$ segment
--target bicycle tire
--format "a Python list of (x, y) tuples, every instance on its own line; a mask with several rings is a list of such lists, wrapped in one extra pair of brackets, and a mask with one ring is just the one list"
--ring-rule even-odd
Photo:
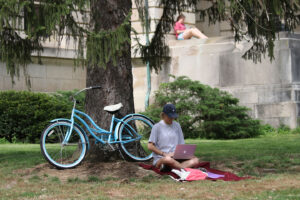
[[(62, 143), (57, 142), (57, 143), (52, 142), (47, 145), (46, 144), (47, 135), (49, 138), (55, 132), (54, 128), (60, 126), (71, 127), (71, 123), (66, 121), (59, 121), (50, 124), (45, 128), (41, 136), (40, 141), (40, 146), (42, 154), (47, 161), (52, 165), (59, 169), (66, 169), (73, 168), (79, 165), (83, 160), (84, 159), (87, 152), (87, 143), (85, 138), (84, 133), (82, 133), (81, 129), (74, 124), (73, 131), (76, 131), (75, 132), (71, 134), (72, 140), (80, 140), (77, 145), (75, 142), (72, 146), (77, 146), (82, 148), (77, 152), (76, 150), (72, 155), (79, 152), (79, 157), (74, 162), (70, 163), (63, 163), (63, 158), (61, 158), (61, 163), (58, 162), (54, 157), (55, 156), (50, 155), (51, 149), (55, 149), (59, 144), (61, 149), (60, 151), (62, 152), (62, 148), (66, 146), (70, 146), (72, 145), (67, 145), (63, 146)], [(74, 133), (78, 133), (78, 138), (74, 137)], [(60, 142), (62, 142), (62, 140), (60, 137)], [(49, 141), (51, 141), (50, 138)], [(66, 156), (66, 151), (65, 154)]]
[[(124, 120), (122, 124), (120, 126), (118, 130), (118, 135), (120, 143), (119, 144), (120, 148), (122, 151), (123, 155), (125, 155), (127, 159), (134, 161), (148, 161), (153, 158), (152, 157), (152, 152), (148, 150), (147, 143), (148, 145), (148, 141), (154, 122), (150, 119), (144, 116), (140, 115), (132, 115)], [(130, 129), (129, 125), (132, 126), (133, 120), (138, 121), (145, 125), (145, 127), (141, 128), (141, 124), (139, 124), (139, 130), (143, 130), (138, 133), (140, 136), (142, 131), (143, 133), (142, 138), (139, 140), (134, 141), (126, 143), (126, 140), (130, 140), (134, 139), (134, 136), (130, 136), (129, 129)], [(134, 122), (136, 131), (138, 129), (136, 124)], [(132, 147), (135, 145), (137, 147)]]

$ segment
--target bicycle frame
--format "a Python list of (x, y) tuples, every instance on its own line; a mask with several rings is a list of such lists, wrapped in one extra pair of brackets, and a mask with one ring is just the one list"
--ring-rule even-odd
[[(76, 109), (76, 101), (74, 101), (74, 105), (72, 110), (71, 119), (67, 121), (71, 121), (71, 127), (69, 131), (67, 133), (65, 138), (64, 139), (63, 144), (67, 144), (70, 138), (72, 131), (74, 127), (75, 119), (76, 119), (81, 122), (91, 136), (95, 138), (96, 142), (99, 142), (103, 144), (127, 143), (138, 140), (142, 137), (130, 126), (127, 123), (123, 121), (132, 115), (126, 115), (124, 118), (120, 119), (116, 118), (114, 114), (112, 116), (110, 127), (109, 131), (103, 129), (96, 124), (90, 116), (83, 112)], [(138, 137), (124, 141), (119, 141), (117, 135), (117, 128), (121, 125), (119, 124), (123, 124), (127, 125), (126, 129), (130, 128), (131, 131), (138, 136)], [(85, 117), (92, 125), (94, 128), (90, 127), (86, 121), (81, 116)], [(115, 132), (114, 129), (114, 125), (116, 125)], [(100, 133), (100, 137), (96, 135)], [(85, 138), (88, 139), (88, 137)]]

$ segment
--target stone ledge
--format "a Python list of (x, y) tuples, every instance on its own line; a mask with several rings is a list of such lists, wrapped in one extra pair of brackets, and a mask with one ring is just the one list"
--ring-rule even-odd
[[(244, 50), (248, 48), (247, 42), (243, 42), (237, 43), (234, 42), (233, 37), (213, 37), (206, 39), (198, 39), (194, 38), (187, 40), (176, 40), (174, 35), (173, 34), (169, 34), (166, 39), (170, 49), (170, 57), (176, 56), (175, 49), (179, 48), (183, 51), (184, 49), (187, 50), (190, 48), (195, 49), (201, 50), (202, 54), (209, 53), (213, 53), (226, 52), (230, 51), (231, 52), (237, 49), (240, 51), (246, 51)], [(132, 58), (138, 58), (142, 57), (139, 54), (135, 55), (132, 52)]]
[[(70, 59), (74, 59), (76, 55), (76, 50), (72, 49), (65, 49), (59, 48), (61, 49), (55, 48), (53, 48), (45, 47), (43, 52), (41, 54), (42, 57), (57, 58)], [(32, 56), (37, 56), (37, 53), (33, 53)]]
[(194, 38), (187, 40), (177, 40), (174, 38), (176, 37), (171, 35), (167, 37), (168, 44), (170, 47), (183, 46), (203, 45), (206, 44), (216, 44), (223, 43), (234, 42), (234, 38), (230, 36), (224, 37), (211, 37), (207, 39), (200, 39)]

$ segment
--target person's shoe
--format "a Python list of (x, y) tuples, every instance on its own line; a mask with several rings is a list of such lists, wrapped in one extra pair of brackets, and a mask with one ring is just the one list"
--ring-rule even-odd
[(195, 168), (202, 171), (203, 172), (207, 173), (207, 170), (205, 168), (199, 167), (200, 168)]
[(162, 164), (160, 168), (160, 172), (170, 172), (172, 170), (168, 165)]

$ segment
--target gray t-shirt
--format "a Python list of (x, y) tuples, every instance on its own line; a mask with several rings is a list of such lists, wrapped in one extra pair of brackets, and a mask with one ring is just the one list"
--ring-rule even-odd
[[(166, 124), (162, 119), (161, 121), (154, 125), (152, 129), (149, 141), (150, 142), (154, 143), (157, 148), (163, 152), (168, 153), (174, 152), (177, 144), (184, 144), (184, 138), (180, 124), (177, 122), (173, 121), (171, 125)], [(157, 164), (156, 163), (162, 156), (157, 154), (153, 152), (153, 156), (154, 160), (153, 161), (153, 165)]]

